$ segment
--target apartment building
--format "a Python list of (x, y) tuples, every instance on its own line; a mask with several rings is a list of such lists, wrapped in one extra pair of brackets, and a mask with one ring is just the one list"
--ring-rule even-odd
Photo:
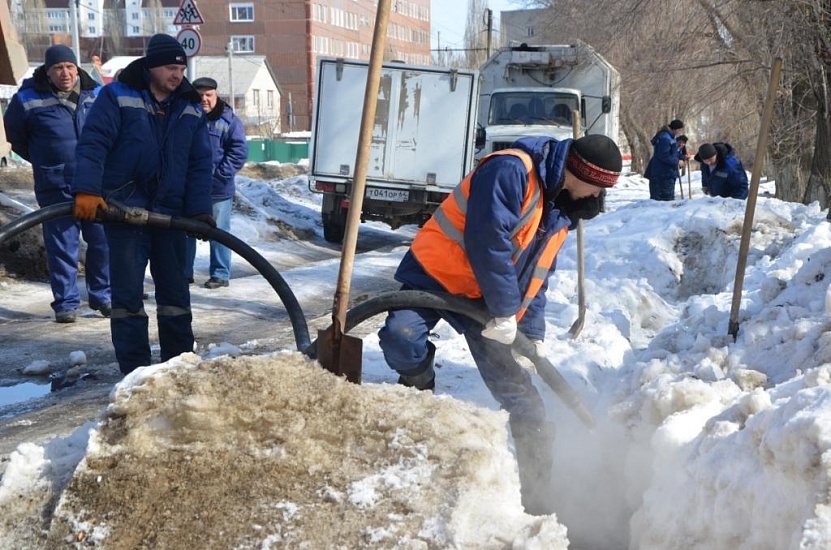
[[(281, 116), (287, 119), (290, 112), (294, 130), (309, 130), (314, 91), (315, 67), (319, 55), (369, 60), (378, 0), (253, 0), (240, 2), (224, 0), (194, 0), (204, 22), (198, 29), (202, 39), (199, 55), (227, 55), (228, 47), (233, 49), (233, 56), (257, 55), (266, 57), (273, 68), (284, 95)], [(161, 31), (176, 36), (181, 28), (172, 24), (182, 0), (78, 0), (77, 7), (82, 62), (96, 54), (103, 61), (118, 55), (141, 55), (150, 36)], [(41, 60), (45, 49), (54, 42), (71, 45), (73, 25), (69, 0), (10, 0), (12, 16), (32, 61)], [(412, 64), (430, 64), (430, 0), (392, 0), (384, 57)]]

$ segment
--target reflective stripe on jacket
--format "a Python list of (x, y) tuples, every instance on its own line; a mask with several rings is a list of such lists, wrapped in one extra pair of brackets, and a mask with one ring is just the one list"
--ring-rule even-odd
[[(475, 169), (455, 188), (453, 193), (445, 199), (434, 214), (416, 235), (411, 248), (413, 254), (425, 271), (442, 285), (448, 292), (473, 299), (482, 298), (482, 292), (475, 277), (465, 250), (464, 233), (471, 182), (476, 171)], [(507, 149), (490, 154), (482, 159), (477, 169), (489, 160), (499, 155), (513, 155), (521, 160), (526, 170), (528, 183), (523, 200), (519, 222), (510, 234), (513, 247), (511, 258), (515, 265), (522, 254), (534, 241), (543, 213), (542, 184), (538, 179), (531, 157), (526, 152), (516, 149)], [(541, 244), (544, 248), (539, 255), (531, 277), (521, 279), (526, 281), (526, 289), (521, 289), (523, 298), (520, 310), (516, 314), (519, 320), (544, 283), (569, 229), (565, 227), (551, 235)]]

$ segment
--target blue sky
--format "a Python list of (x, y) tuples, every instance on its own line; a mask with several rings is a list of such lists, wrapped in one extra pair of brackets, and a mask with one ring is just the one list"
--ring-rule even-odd
[[(431, 48), (439, 47), (438, 41), (440, 32), (441, 47), (458, 48), (463, 46), (468, 2), (467, 0), (431, 0), (432, 11)], [(496, 33), (499, 29), (499, 12), (519, 9), (523, 9), (522, 0), (488, 0), (488, 7), (493, 10), (493, 27)], [(494, 35), (494, 41), (498, 36)]]

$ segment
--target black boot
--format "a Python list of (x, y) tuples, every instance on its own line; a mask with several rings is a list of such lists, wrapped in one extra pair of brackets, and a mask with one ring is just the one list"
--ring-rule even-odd
[(553, 464), (553, 444), (555, 436), (555, 429), (553, 424), (549, 422), (524, 418), (517, 419), (511, 416), (510, 421), (511, 430), (514, 441), (521, 487), (522, 503), (526, 513), (530, 515), (548, 515), (554, 513), (550, 496), (551, 486), (550, 476)]
[(427, 342), (428, 351), (427, 355), (422, 363), (415, 369), (400, 374), (398, 384), (408, 387), (414, 387), (419, 390), (425, 391), (426, 390), (433, 391), (435, 387), (435, 374), (433, 366), (436, 348), (432, 342)]

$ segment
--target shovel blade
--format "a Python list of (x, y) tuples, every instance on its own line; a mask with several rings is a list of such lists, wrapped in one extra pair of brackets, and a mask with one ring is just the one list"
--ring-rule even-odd
[(333, 328), (331, 325), (328, 329), (318, 331), (317, 346), (317, 359), (325, 369), (339, 376), (344, 376), (349, 381), (360, 385), (362, 374), (362, 339), (342, 334), (336, 339)]

